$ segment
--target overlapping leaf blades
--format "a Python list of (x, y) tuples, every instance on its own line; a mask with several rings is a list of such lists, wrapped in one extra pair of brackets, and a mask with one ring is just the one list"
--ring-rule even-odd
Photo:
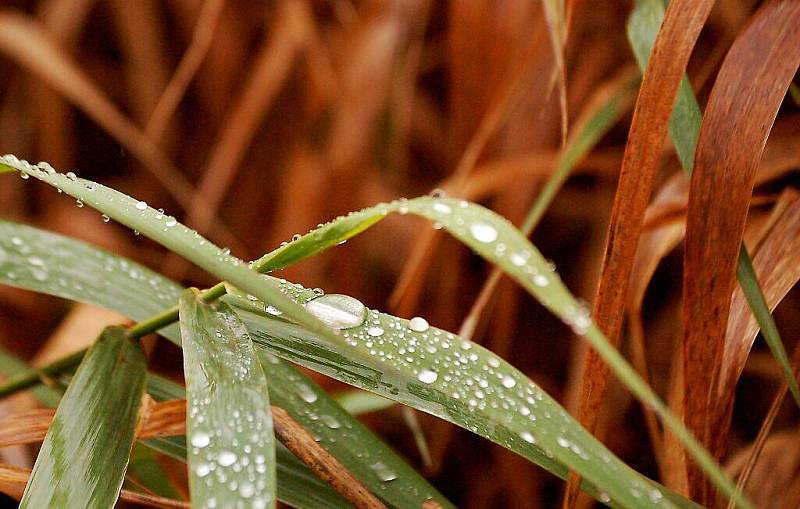
[(125, 337), (124, 328), (108, 327), (89, 351), (62, 399), (38, 456), (30, 479), (20, 504), (21, 508), (104, 508), (113, 507), (121, 489), (134, 437), (134, 432), (145, 383), (146, 361), (140, 346)]
[[(137, 320), (142, 320), (177, 302), (182, 289), (177, 284), (134, 262), (116, 256), (76, 240), (23, 225), (0, 221), (0, 283), (106, 307)], [(420, 506), (426, 499), (433, 499), (446, 508), (452, 505), (404, 461), (358, 421), (354, 419), (309, 378), (285, 362), (262, 350), (258, 354), (263, 365), (270, 364), (266, 371), (272, 403), (288, 411), (292, 417), (320, 439), (320, 443), (365, 484), (383, 499), (397, 507)], [(346, 502), (315, 476), (286, 449), (278, 446), (278, 499), (296, 507), (336, 509), (347, 506)], [(149, 376), (148, 390), (156, 400), (185, 398), (184, 389), (158, 377)], [(150, 446), (179, 459), (186, 459), (186, 443), (182, 436), (146, 440)], [(180, 344), (178, 326), (162, 328), (160, 333), (175, 343)], [(331, 416), (342, 425), (332, 429), (318, 415)], [(383, 479), (387, 469), (397, 477), (389, 482)]]
[[(535, 248), (506, 221), (481, 207), (451, 200), (418, 199), (411, 202), (395, 202), (350, 215), (351, 219), (362, 219), (361, 225), (372, 215), (379, 217), (394, 211), (402, 213), (412, 212), (436, 220), (483, 256), (497, 262), (544, 304), (586, 336), (608, 361), (635, 394), (655, 407), (665, 422), (682, 441), (714, 480), (727, 493), (733, 493), (733, 487), (710, 458), (617, 352), (611, 347)], [(240, 262), (221, 250), (216, 249), (196, 233), (182, 226), (175, 227), (174, 219), (162, 217), (142, 203), (92, 182), (63, 176), (46, 167), (38, 168), (5, 160), (9, 164), (30, 175), (48, 182), (130, 227), (138, 230), (251, 294), (256, 298), (271, 304), (301, 325), (304, 333), (324, 338), (333, 350), (347, 347), (346, 343), (314, 317), (286, 298), (273, 284), (252, 276)], [(616, 503), (633, 506), (642, 503), (642, 492), (653, 486), (619, 461), (562, 411), (563, 423), (581, 443), (574, 448), (564, 446), (570, 439), (555, 433), (542, 439), (539, 444), (545, 451), (529, 454), (545, 466), (554, 462), (546, 456), (551, 455), (603, 487)], [(408, 374), (385, 362), (377, 369), (368, 367), (377, 360), (370, 351), (366, 351), (360, 368), (373, 371), (372, 376), (384, 382), (407, 382)], [(517, 419), (510, 428), (525, 443), (532, 419)], [(334, 360), (353, 365), (355, 359), (334, 355)], [(420, 406), (428, 412), (442, 406), (440, 402)], [(512, 254), (520, 255), (520, 263), (513, 262)], [(494, 431), (496, 424), (491, 420), (487, 425)], [(609, 464), (617, 465), (616, 473), (612, 473)], [(451, 215), (455, 207), (463, 210)], [(346, 380), (350, 374), (339, 372)], [(263, 268), (262, 263), (256, 263), (255, 268)], [(481, 427), (473, 425), (473, 430), (480, 431)], [(508, 446), (511, 440), (500, 441)], [(549, 404), (558, 405), (550, 399)]]

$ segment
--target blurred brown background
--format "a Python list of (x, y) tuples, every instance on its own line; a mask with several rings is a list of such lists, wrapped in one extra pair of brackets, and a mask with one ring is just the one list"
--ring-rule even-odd
[[(105, 183), (182, 218), (242, 258), (251, 259), (337, 215), (397, 197), (423, 195), (437, 188), (480, 202), (519, 224), (556, 162), (561, 145), (561, 125), (552, 46), (539, 0), (283, 0), (4, 0), (0, 12), (0, 149)], [(343, 246), (284, 271), (283, 278), (357, 297), (369, 305), (406, 317), (421, 314), (438, 327), (458, 331), (487, 276), (488, 267), (464, 247), (440, 234), (427, 252), (417, 247), (431, 229), (428, 223), (408, 217), (393, 217)], [(397, 408), (365, 418), (458, 505), (469, 508), (556, 507), (563, 484), (517, 457), (470, 434), (424, 416), (419, 416), (431, 448), (432, 464), (425, 465)], [(533, 235), (534, 243), (555, 263), (571, 290), (589, 301), (593, 294), (629, 121), (629, 110), (576, 170)], [(508, 359), (571, 409), (578, 389), (578, 368), (585, 348), (567, 329), (511, 283), (503, 280), (483, 314), (473, 338)], [(0, 188), (0, 217), (79, 237), (134, 259), (185, 283), (205, 286), (214, 280), (144, 239), (36, 183), (4, 176)], [(573, 2), (565, 56), (568, 118), (579, 120), (596, 96), (636, 70), (624, 29), (631, 1)], [(20, 355), (42, 363), (77, 348), (114, 317), (105, 312), (3, 287), (0, 291), (0, 344)], [(679, 327), (681, 249), (666, 257), (653, 278), (643, 308), (652, 383), (664, 395)], [(781, 377), (764, 346), (758, 342), (739, 387), (729, 461), (753, 440)], [(716, 7), (690, 64), (689, 74), (702, 106), (725, 51), (758, 3), (747, 0), (724, 0)], [(756, 190), (761, 204), (750, 212), (754, 220), (768, 215), (777, 196), (797, 182), (800, 154), (800, 110), (788, 103), (776, 123), (765, 160), (775, 175)], [(639, 405), (616, 384), (606, 407), (607, 444), (635, 468), (659, 476)], [(789, 349), (796, 339), (800, 305), (795, 291), (779, 307), (776, 317)], [(169, 373), (180, 366), (178, 351), (160, 342), (151, 351), (153, 362)], [(787, 401), (775, 427), (787, 430), (797, 451), (798, 410)], [(670, 146), (664, 157), (663, 180), (681, 171)], [(796, 453), (780, 467), (792, 480), (800, 463)]]

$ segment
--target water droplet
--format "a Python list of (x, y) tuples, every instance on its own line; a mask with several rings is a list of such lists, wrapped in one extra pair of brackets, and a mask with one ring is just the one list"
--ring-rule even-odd
[(308, 385), (304, 384), (298, 384), (296, 387), (298, 393), (303, 401), (310, 403), (314, 403), (318, 398), (317, 394)]
[(197, 476), (202, 478), (203, 477), (207, 476), (210, 472), (210, 466), (206, 463), (201, 463), (196, 467), (195, 472)]
[(485, 243), (489, 243), (495, 241), (498, 236), (497, 230), (492, 226), (488, 224), (480, 222), (471, 224), (470, 231), (473, 237), (480, 242)]
[(311, 314), (330, 327), (339, 330), (347, 329), (361, 325), (364, 321), (366, 317), (367, 311), (366, 307), (358, 300), (350, 296), (338, 294), (330, 294), (318, 297), (306, 303), (304, 306)]
[(207, 433), (203, 432), (196, 432), (192, 434), (191, 443), (194, 447), (203, 448), (209, 445), (210, 441), (210, 437)]
[(535, 439), (533, 435), (529, 432), (528, 431), (524, 431), (520, 433), (520, 437), (527, 442), (532, 444), (535, 443)]
[(434, 188), (428, 195), (434, 198), (442, 198), (446, 197), (446, 192), (444, 189), (438, 188)]
[(223, 451), (219, 453), (217, 461), (220, 465), (224, 467), (232, 465), (236, 461), (237, 457), (235, 454), (229, 451)]
[(320, 418), (324, 424), (331, 429), (337, 429), (341, 427), (341, 423), (332, 416), (328, 415), (324, 415)]
[(509, 388), (513, 388), (516, 384), (516, 380), (512, 377), (507, 375), (508, 376), (504, 376), (501, 382), (504, 387)]
[(371, 467), (381, 481), (388, 482), (397, 479), (397, 474), (393, 471), (385, 464), (382, 462), (377, 462), (373, 464), (372, 463)]
[(535, 274), (532, 279), (533, 282), (536, 286), (543, 287), (547, 286), (549, 283), (549, 278), (546, 276), (542, 274)]
[(82, 208), (84, 205), (83, 201), (81, 199), (77, 199), (76, 201), (76, 205), (78, 208)]
[(383, 335), (384, 333), (384, 329), (379, 326), (372, 326), (374, 327), (370, 327), (367, 331), (367, 334), (373, 337), (379, 337)]
[(527, 260), (523, 253), (512, 253), (509, 258), (512, 263), (516, 266), (520, 267), (525, 265)]
[(136, 209), (142, 211), (146, 210), (147, 208), (147, 203), (144, 201), (138, 201), (135, 206)]
[(278, 316), (282, 314), (282, 312), (273, 306), (272, 305), (269, 305), (265, 306), (265, 312), (266, 312), (274, 316)]
[(30, 179), (28, 178), (30, 177), (27, 173), (23, 172), (20, 172), (20, 177), (24, 180)]
[(70, 171), (65, 174), (66, 178), (72, 181), (76, 181), (77, 179), (77, 177), (75, 173)]
[(108, 215), (104, 214), (101, 215), (103, 216), (101, 216), (104, 223), (108, 223), (110, 221), (110, 217)]
[(44, 262), (41, 258), (34, 256), (32, 256), (28, 258), (28, 262), (32, 265), (38, 267), (42, 267), (46, 264)]
[(432, 206), (433, 210), (442, 214), (450, 214), (451, 212), (451, 207), (448, 205), (443, 203), (437, 202)]
[(255, 487), (252, 483), (244, 481), (246, 482), (242, 482), (239, 488), (239, 494), (245, 498), (249, 498), (253, 496), (255, 492)]
[(555, 439), (560, 447), (566, 448), (570, 446), (569, 442), (566, 438), (559, 436)]
[(421, 369), (418, 375), (418, 380), (426, 384), (430, 384), (435, 382), (438, 378), (438, 374), (434, 371), (427, 369)]
[(408, 325), (411, 330), (417, 332), (426, 332), (429, 328), (429, 324), (426, 319), (418, 316), (413, 318), (409, 321)]
[(176, 219), (172, 217), (168, 217), (165, 223), (165, 226), (168, 228), (174, 227), (177, 223)]

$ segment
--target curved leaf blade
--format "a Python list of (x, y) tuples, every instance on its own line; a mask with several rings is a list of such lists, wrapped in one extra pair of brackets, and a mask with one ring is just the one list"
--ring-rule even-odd
[(208, 304), (202, 301), (197, 290), (185, 290), (180, 299), (180, 324), (183, 341), (184, 369), (187, 386), (187, 436), (191, 445), (189, 449), (190, 488), (193, 507), (219, 506), (223, 507), (248, 506), (260, 509), (275, 506), (275, 446), (267, 380), (246, 330), (232, 310), (224, 303)]
[[(170, 280), (134, 262), (114, 255), (80, 241), (20, 224), (0, 221), (0, 283), (106, 307), (137, 320), (142, 320), (176, 303), (183, 288)], [(445, 508), (454, 507), (440, 493), (365, 426), (348, 414), (323, 390), (309, 378), (284, 361), (273, 363), (276, 358), (267, 353), (269, 366), (266, 372), (269, 384), (271, 401), (289, 412), (293, 418), (320, 439), (321, 444), (377, 495), (395, 506), (420, 505), (426, 500), (433, 499)], [(347, 507), (347, 503), (284, 448), (278, 446), (278, 496), (281, 501), (300, 508)], [(185, 399), (185, 392), (181, 386), (151, 375), (148, 379), (148, 391), (157, 399)], [(182, 436), (146, 440), (148, 445), (177, 459), (186, 460), (186, 443)], [(398, 475), (392, 482), (384, 482), (370, 465), (381, 464)], [(176, 344), (180, 344), (178, 327), (174, 325), (158, 331)], [(333, 430), (314, 416), (331, 415), (343, 425)], [(33, 271), (34, 267), (42, 270), (42, 265), (47, 269), (47, 278)], [(366, 465), (362, 462), (361, 457), (372, 457), (373, 463)], [(31, 257), (40, 259), (44, 264), (31, 265)], [(264, 351), (258, 352), (265, 367)]]
[(82, 507), (91, 508), (110, 508), (114, 506), (121, 489), (132, 445), (146, 374), (146, 361), (140, 346), (125, 337), (124, 329), (120, 327), (108, 327), (87, 354), (60, 403), (34, 466), (32, 474), (20, 504), (20, 508), (37, 508), (41, 507), (62, 508)]

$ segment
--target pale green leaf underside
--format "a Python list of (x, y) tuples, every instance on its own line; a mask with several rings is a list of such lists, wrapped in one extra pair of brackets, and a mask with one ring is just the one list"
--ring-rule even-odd
[(104, 331), (83, 360), (59, 405), (36, 461), (28, 484), (20, 504), (20, 508), (109, 508), (115, 506), (123, 481), (131, 448), (146, 375), (146, 361), (140, 346), (125, 338), (122, 327), (109, 327)]
[[(455, 200), (421, 198), (407, 202), (401, 201), (385, 204), (350, 215), (346, 220), (360, 219), (359, 225), (392, 212), (415, 213), (436, 221), (487, 259), (495, 262), (545, 305), (589, 340), (633, 393), (653, 407), (666, 425), (679, 439), (715, 483), (727, 494), (734, 494), (734, 487), (711, 458), (613, 347), (607, 341), (540, 254), (510, 223), (483, 207)], [(274, 306), (302, 325), (304, 334), (324, 338), (332, 350), (349, 351), (344, 358), (374, 372), (376, 388), (389, 387), (419, 396), (422, 401), (413, 405), (432, 412), (443, 409), (445, 401), (460, 407), (464, 402), (441, 392), (420, 390), (425, 386), (408, 382), (409, 373), (398, 366), (384, 361), (369, 348), (360, 351), (288, 298), (268, 279), (256, 277), (240, 262), (213, 246), (195, 232), (162, 217), (155, 211), (144, 205), (140, 208), (135, 200), (95, 183), (24, 165), (16, 165), (20, 170), (51, 184), (132, 228), (140, 231), (257, 298)], [(542, 424), (534, 425), (534, 419), (553, 419), (553, 413), (537, 415), (529, 408), (531, 414), (511, 417), (511, 423), (506, 423), (510, 413), (491, 410), (482, 416), (480, 425), (472, 420), (466, 426), (478, 432), (498, 429), (498, 418), (513, 435), (498, 443), (526, 448), (529, 433), (539, 442), (527, 455), (546, 465), (545, 458), (550, 455), (604, 490), (617, 504), (634, 507), (644, 504), (643, 491), (659, 498), (651, 484), (615, 457), (562, 410), (555, 414), (560, 426), (541, 434)], [(537, 391), (531, 381), (517, 380), (520, 387), (513, 391), (503, 391), (493, 379), (491, 387), (506, 404), (518, 406), (529, 396), (518, 392)], [(421, 379), (429, 377), (416, 367), (411, 370)], [(508, 376), (520, 376), (512, 369), (508, 369)], [(446, 373), (439, 373), (441, 383), (446, 381)], [(550, 397), (542, 397), (560, 409)], [(423, 395), (432, 397), (435, 401), (425, 401)], [(446, 419), (449, 412), (438, 412)], [(330, 225), (318, 229), (323, 233)], [(352, 358), (357, 351), (361, 359)]]
[(245, 506), (260, 509), (275, 506), (275, 448), (267, 380), (245, 328), (234, 312), (224, 302), (209, 304), (202, 301), (197, 290), (186, 290), (180, 297), (180, 321), (187, 392), (187, 436), (189, 444), (189, 473), (191, 500), (193, 508)]
[[(0, 283), (58, 296), (67, 299), (103, 306), (137, 320), (142, 320), (177, 303), (181, 290), (180, 286), (143, 266), (76, 240), (23, 225), (0, 221)], [(377, 495), (397, 507), (420, 506), (426, 499), (433, 498), (446, 508), (453, 506), (412, 468), (361, 423), (354, 419), (309, 378), (288, 364), (269, 355), (270, 367), (266, 370), (272, 403), (283, 408), (320, 440), (321, 444)], [(296, 507), (314, 508), (347, 506), (346, 502), (281, 446), (278, 450), (278, 499)], [(186, 459), (186, 441), (169, 438), (148, 440), (147, 444), (171, 456)], [(398, 475), (390, 482), (383, 481), (373, 465), (384, 465)], [(178, 326), (171, 326), (159, 332), (175, 343), (180, 344)], [(330, 415), (343, 424), (338, 430), (331, 428), (317, 418), (321, 414)], [(162, 394), (165, 399), (184, 398), (186, 393), (173, 391)], [(150, 376), (148, 388), (152, 393), (156, 379)]]

